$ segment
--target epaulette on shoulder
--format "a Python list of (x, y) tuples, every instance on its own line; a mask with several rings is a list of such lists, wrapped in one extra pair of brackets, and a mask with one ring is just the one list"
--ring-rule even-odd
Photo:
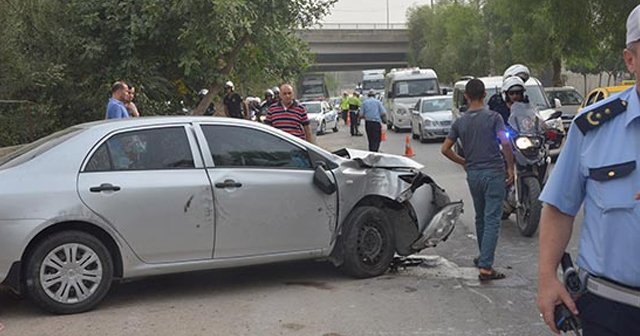
[(587, 112), (583, 113), (574, 120), (575, 123), (583, 134), (585, 134), (589, 131), (599, 127), (603, 124), (611, 120), (617, 116), (625, 112), (628, 104), (628, 102), (619, 98), (594, 108)]

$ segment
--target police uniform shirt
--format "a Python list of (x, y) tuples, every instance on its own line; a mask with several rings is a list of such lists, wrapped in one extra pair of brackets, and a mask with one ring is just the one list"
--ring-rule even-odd
[(579, 245), (578, 265), (593, 275), (607, 278), (631, 287), (640, 287), (640, 201), (634, 200), (634, 195), (640, 191), (640, 170), (637, 166), (640, 161), (640, 101), (635, 86), (586, 108), (576, 117), (569, 130), (568, 137), (550, 177), (540, 197), (541, 201), (553, 205), (566, 215), (575, 216), (584, 201), (584, 219)]

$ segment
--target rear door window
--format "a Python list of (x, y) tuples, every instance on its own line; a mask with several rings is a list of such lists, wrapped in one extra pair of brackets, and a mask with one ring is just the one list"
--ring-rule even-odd
[(138, 130), (120, 133), (114, 135), (106, 141), (95, 151), (85, 167), (86, 172), (122, 170), (153, 170), (195, 168), (192, 153), (184, 127), (177, 126)]

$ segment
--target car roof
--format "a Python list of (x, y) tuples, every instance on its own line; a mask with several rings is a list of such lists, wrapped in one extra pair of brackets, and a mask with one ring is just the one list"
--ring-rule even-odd
[(549, 92), (558, 91), (578, 91), (572, 86), (563, 86), (561, 87), (545, 87), (544, 90)]
[[(502, 76), (489, 76), (485, 77), (476, 77), (484, 83), (486, 89), (495, 87), (501, 89), (502, 87), (503, 80)], [(539, 86), (541, 85), (538, 79), (534, 77), (530, 77), (525, 84), (525, 86), (533, 86), (531, 85)], [(453, 87), (464, 90), (464, 87), (469, 80), (462, 80), (455, 83)]]
[(427, 100), (446, 99), (452, 99), (450, 95), (438, 95), (434, 96), (422, 97), (418, 100), (422, 101)]

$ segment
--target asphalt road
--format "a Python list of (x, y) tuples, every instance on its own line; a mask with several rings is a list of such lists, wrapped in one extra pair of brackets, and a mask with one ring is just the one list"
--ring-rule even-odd
[[(551, 335), (540, 319), (535, 305), (537, 254), (537, 237), (527, 238), (520, 236), (512, 218), (503, 222), (496, 255), (496, 267), (507, 274), (506, 279), (488, 284), (480, 284), (471, 260), (477, 253), (473, 224), (474, 213), (463, 170), (440, 155), (441, 141), (423, 144), (411, 139), (416, 160), (425, 165), (424, 170), (446, 189), (452, 198), (465, 200), (465, 213), (450, 239), (437, 247), (423, 251), (422, 255), (428, 259), (429, 267), (413, 267), (372, 279), (358, 280), (345, 276), (328, 263), (319, 261), (288, 263), (255, 267), (188, 273), (142, 279), (115, 285), (103, 303), (93, 312), (68, 316), (51, 316), (37, 309), (26, 300), (20, 299), (5, 291), (0, 291), (0, 335), (299, 335), (331, 336), (372, 335)], [(341, 124), (339, 133), (319, 136), (317, 142), (327, 149), (334, 150), (343, 147), (366, 149), (366, 137), (349, 137), (347, 128)], [(404, 154), (406, 133), (388, 132), (388, 140), (382, 144), (382, 152)], [(574, 238), (570, 249), (575, 255), (576, 243)]]

